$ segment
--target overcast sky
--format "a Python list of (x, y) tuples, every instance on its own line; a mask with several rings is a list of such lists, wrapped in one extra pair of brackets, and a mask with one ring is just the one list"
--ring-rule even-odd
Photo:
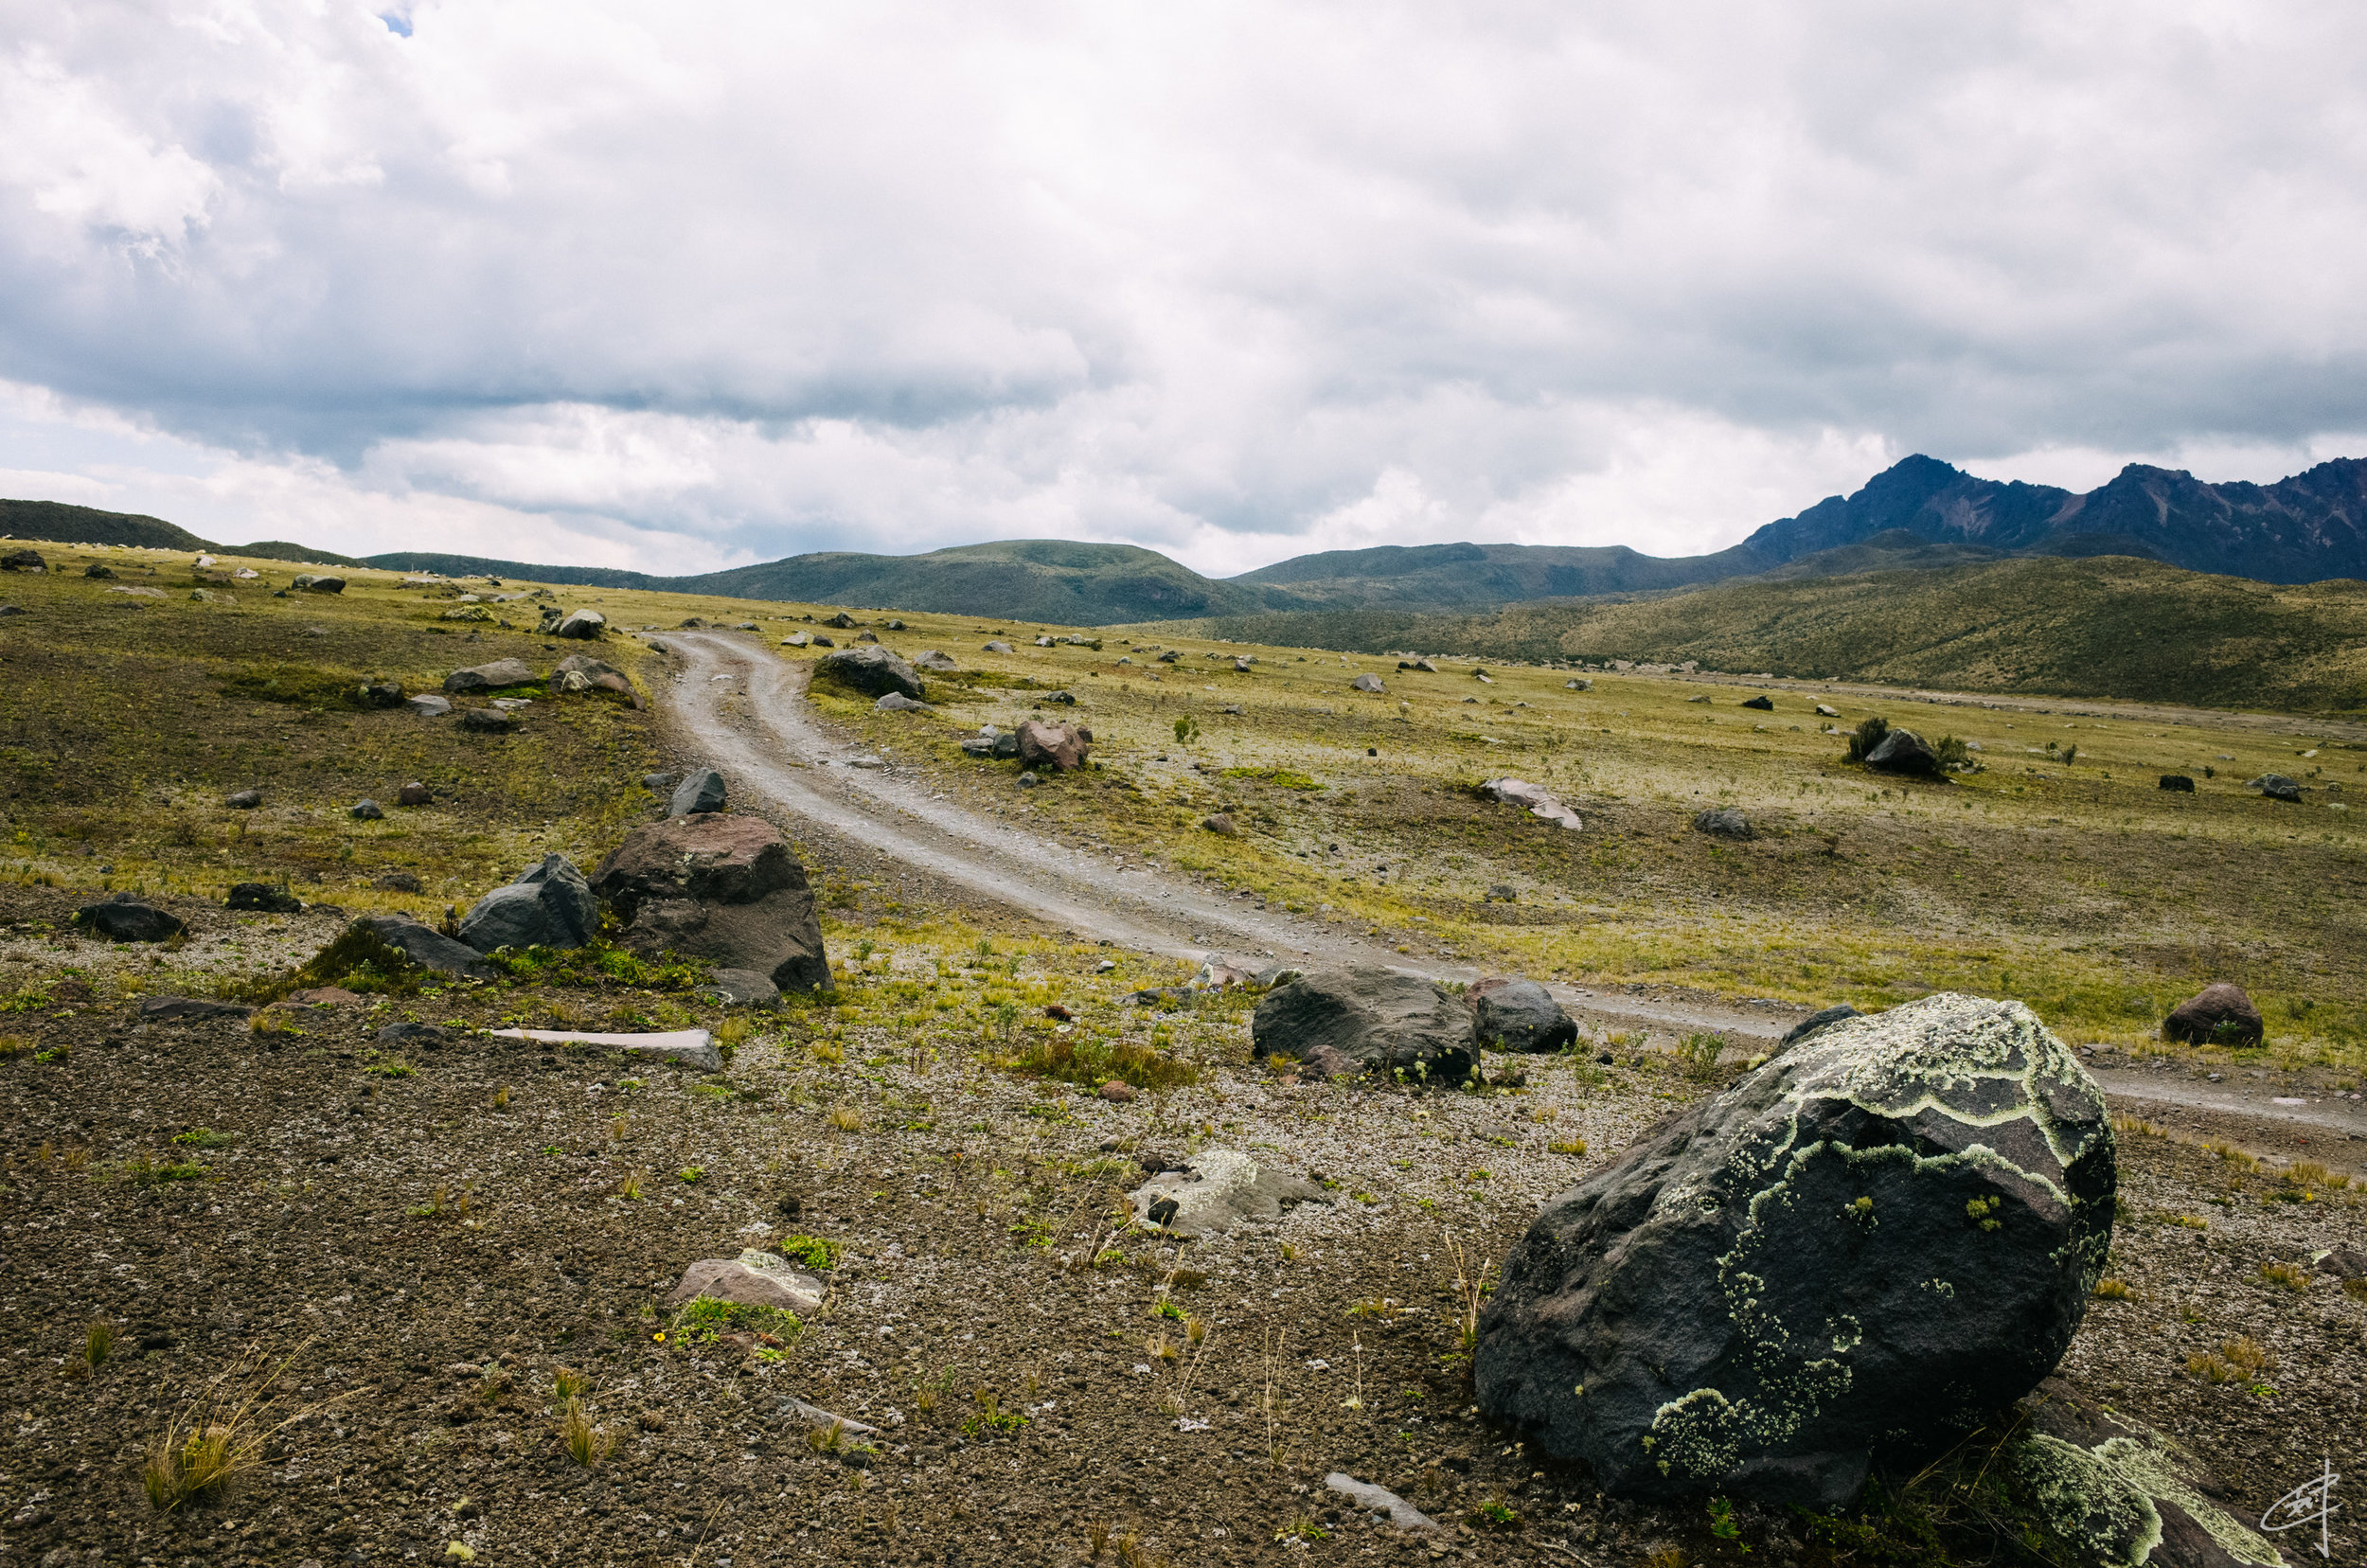
[(2091, 487), (2132, 459), (2268, 481), (2331, 454), (2366, 455), (2367, 9), (2346, 4), (1620, 5), (955, 4), (438, 4), (0, 0), (0, 492), (158, 513), (222, 542), (285, 537), (352, 554), (409, 547), (685, 572), (825, 547), (906, 552), (1001, 536), (1137, 542), (1219, 576), (1312, 549), (1462, 539), (1713, 550), (1919, 450), (1987, 474)]

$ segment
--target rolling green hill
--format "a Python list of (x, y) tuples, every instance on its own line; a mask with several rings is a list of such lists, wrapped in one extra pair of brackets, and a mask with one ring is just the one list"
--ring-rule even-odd
[(1521, 600), (1660, 590), (1706, 582), (1764, 570), (1781, 559), (1740, 547), (1698, 557), (1657, 558), (1622, 546), (1544, 546), (1466, 543), (1325, 552), (1294, 558), (1230, 579), (1231, 583), (1280, 588), (1311, 605), (1343, 609), (1379, 605), (1474, 608)]
[(98, 544), (196, 551), (220, 548), (174, 525), (151, 516), (112, 512), (70, 504), (42, 500), (0, 499), (0, 531), (12, 537), (67, 543)]
[(2367, 583), (2346, 579), (2290, 587), (2196, 573), (2126, 557), (2043, 558), (1831, 577), (1733, 581), (1648, 598), (1514, 605), (1491, 614), (1455, 617), (1380, 610), (1215, 618), (1199, 623), (1213, 636), (1365, 651), (1408, 648), (1523, 661), (1698, 662), (1708, 669), (1869, 680), (1967, 690), (2119, 698), (2215, 706), (2343, 713), (2367, 709)]

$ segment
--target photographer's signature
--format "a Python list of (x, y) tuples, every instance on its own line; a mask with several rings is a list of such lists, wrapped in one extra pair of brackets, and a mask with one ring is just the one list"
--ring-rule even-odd
[(2282, 1532), (2316, 1523), (2322, 1536), (2317, 1549), (2323, 1558), (2330, 1559), (2330, 1518), (2340, 1506), (2332, 1500), (2340, 1476), (2332, 1470), (2329, 1458), (2322, 1458), (2323, 1474), (2281, 1497), (2261, 1519), (2261, 1528), (2266, 1532)]

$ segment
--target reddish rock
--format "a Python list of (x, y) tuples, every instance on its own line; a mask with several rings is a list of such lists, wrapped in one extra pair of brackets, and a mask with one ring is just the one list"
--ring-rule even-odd
[(2160, 1030), (2163, 1040), (2227, 1044), (2260, 1044), (2264, 1032), (2263, 1019), (2246, 992), (2234, 984), (2223, 982), (2212, 984), (2173, 1010)]
[(1024, 767), (1049, 766), (1064, 773), (1083, 767), (1088, 757), (1092, 738), (1090, 730), (1081, 725), (1056, 725), (1033, 719), (1022, 722), (1017, 731), (1018, 757)]
[(397, 793), (397, 804), (402, 807), (416, 807), (431, 804), (433, 797), (427, 786), (418, 780), (402, 783)]
[(758, 818), (714, 811), (638, 827), (598, 865), (592, 888), (626, 925), (619, 943), (647, 958), (669, 953), (763, 974), (782, 990), (813, 989), (829, 981), (813, 890), (777, 829)]
[(301, 1006), (360, 1002), (364, 999), (357, 993), (340, 987), (328, 986), (298, 990), (289, 994), (283, 1001), (288, 1005)]
[(1130, 1103), (1136, 1096), (1136, 1092), (1131, 1086), (1120, 1080), (1112, 1079), (1103, 1083), (1098, 1092), (1100, 1098), (1114, 1103)]

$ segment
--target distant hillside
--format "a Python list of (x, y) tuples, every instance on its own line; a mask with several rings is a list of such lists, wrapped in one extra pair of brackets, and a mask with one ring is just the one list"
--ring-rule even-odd
[(456, 577), (486, 576), (561, 585), (664, 590), (677, 581), (624, 569), (539, 564), (444, 553), (423, 552), (394, 552), (366, 557), (364, 564), (386, 570)]
[(2138, 699), (2212, 706), (2329, 712), (2367, 710), (2367, 584), (2353, 579), (2281, 587), (2121, 557), (2005, 559), (1933, 569), (1726, 583), (1643, 599), (1519, 605), (1483, 615), (1434, 615), (1379, 610), (1220, 618), (1194, 625), (1217, 637), (1376, 652), (1397, 648), (1534, 661), (1699, 662), (1707, 668), (1813, 678), (1848, 678), (1972, 690)]
[(0, 532), (14, 538), (43, 540), (64, 543), (98, 544), (199, 551), (220, 548), (174, 525), (153, 517), (112, 512), (54, 501), (0, 499)]
[(1779, 560), (1742, 547), (1700, 557), (1655, 558), (1623, 546), (1548, 546), (1453, 543), (1326, 552), (1294, 558), (1230, 579), (1233, 583), (1280, 586), (1298, 597), (1335, 609), (1373, 604), (1472, 607), (1528, 599), (1578, 597), (1674, 588), (1762, 571)]
[(264, 541), (232, 547), (233, 553), (243, 557), (273, 560), (300, 564), (325, 564), (357, 568), (366, 565), (365, 561), (311, 548), (298, 543), (277, 541)]

